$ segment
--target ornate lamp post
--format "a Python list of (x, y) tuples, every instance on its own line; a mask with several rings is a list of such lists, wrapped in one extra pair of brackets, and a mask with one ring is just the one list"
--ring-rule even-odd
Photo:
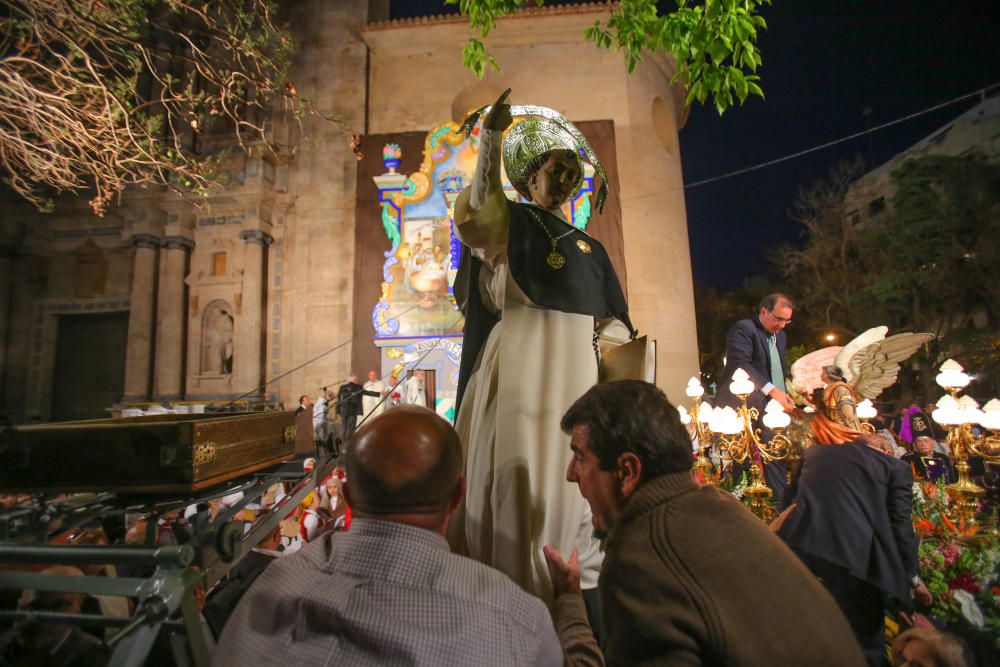
[(750, 461), (751, 483), (744, 489), (744, 495), (749, 498), (751, 510), (762, 520), (768, 521), (774, 518), (776, 512), (771, 503), (772, 490), (764, 483), (762, 464), (786, 458), (791, 444), (781, 432), (790, 424), (790, 418), (774, 400), (769, 403), (762, 420), (765, 426), (774, 431), (775, 435), (768, 441), (761, 440), (760, 429), (753, 429), (753, 422), (760, 416), (757, 408), (748, 407), (747, 398), (756, 388), (744, 370), (738, 368), (729, 387), (732, 393), (740, 398), (741, 405), (737, 410), (727, 407), (715, 412), (709, 426), (711, 431), (718, 434), (718, 443), (722, 451), (735, 463)]
[[(934, 420), (948, 429), (947, 440), (958, 477), (956, 482), (944, 487), (952, 502), (951, 519), (957, 523), (964, 522), (966, 526), (974, 525), (980, 499), (986, 494), (970, 477), (968, 459), (971, 454), (979, 456), (985, 461), (1000, 462), (1000, 437), (997, 433), (1000, 428), (1000, 401), (994, 399), (987, 403), (985, 410), (980, 410), (977, 402), (969, 396), (958, 397), (958, 393), (971, 382), (971, 378), (956, 361), (949, 359), (941, 367), (941, 371), (936, 378), (936, 382), (949, 393), (938, 400), (937, 407), (931, 415)], [(991, 431), (990, 435), (975, 436), (972, 428), (976, 423)]]

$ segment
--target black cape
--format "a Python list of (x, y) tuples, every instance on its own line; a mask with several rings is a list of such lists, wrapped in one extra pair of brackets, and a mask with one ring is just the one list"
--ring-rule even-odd
[[(636, 334), (628, 315), (628, 309), (619, 281), (607, 252), (597, 240), (543, 209), (525, 204), (509, 202), (510, 220), (507, 251), (508, 267), (512, 278), (531, 301), (540, 307), (563, 312), (593, 316), (599, 319), (614, 317), (625, 325), (634, 339)], [(455, 414), (460, 407), (464, 392), (481, 350), (491, 331), (502, 315), (491, 313), (482, 303), (478, 286), (482, 261), (473, 256), (464, 244), (454, 286), (455, 299), (466, 318)], [(569, 235), (558, 240), (557, 249), (566, 259), (565, 266), (554, 270), (545, 260), (552, 250), (549, 237), (529, 211), (529, 207), (533, 209), (554, 238), (570, 230)], [(590, 253), (583, 252), (576, 242), (583, 240)]]

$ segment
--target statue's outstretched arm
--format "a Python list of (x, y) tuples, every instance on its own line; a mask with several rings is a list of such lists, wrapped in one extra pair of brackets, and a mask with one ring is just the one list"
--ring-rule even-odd
[(509, 215), (506, 196), (502, 188), (500, 152), (503, 132), (512, 122), (509, 105), (503, 102), (510, 93), (509, 89), (503, 93), (484, 118), (480, 138), (480, 149), (472, 184), (461, 193), (456, 201), (454, 215), (457, 234), (462, 242), (473, 248), (484, 248), (500, 244), (505, 240)]

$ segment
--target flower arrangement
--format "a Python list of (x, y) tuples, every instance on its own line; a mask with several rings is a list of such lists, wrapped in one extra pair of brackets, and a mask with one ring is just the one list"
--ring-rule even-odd
[(982, 633), (990, 637), (996, 646), (1000, 647), (1000, 540), (997, 533), (997, 516), (986, 516), (976, 525), (966, 526), (964, 522), (957, 524), (947, 516), (948, 499), (943, 481), (936, 484), (929, 482), (915, 482), (913, 514), (915, 531), (920, 539), (919, 558), (921, 577), (934, 597), (930, 613), (951, 629), (963, 633)]
[(749, 482), (747, 471), (743, 471), (738, 479), (734, 480), (731, 475), (723, 475), (717, 481), (717, 486), (721, 489), (729, 492), (746, 504), (748, 504), (748, 500), (743, 498), (743, 493)]

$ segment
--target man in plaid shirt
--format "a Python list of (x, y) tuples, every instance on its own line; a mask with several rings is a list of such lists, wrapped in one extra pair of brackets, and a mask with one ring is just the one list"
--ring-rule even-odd
[(581, 597), (567, 594), (556, 600), (559, 634), (542, 601), (524, 592), (501, 572), (450, 552), (443, 535), (465, 491), (462, 447), (451, 425), (424, 407), (402, 406), (376, 418), (360, 429), (346, 455), (347, 481), (342, 490), (355, 515), (350, 532), (333, 532), (272, 564), (254, 583), (235, 611), (220, 640), (213, 664), (223, 666), (305, 665), (345, 667), (355, 665), (603, 665), (603, 659), (591, 635)]

